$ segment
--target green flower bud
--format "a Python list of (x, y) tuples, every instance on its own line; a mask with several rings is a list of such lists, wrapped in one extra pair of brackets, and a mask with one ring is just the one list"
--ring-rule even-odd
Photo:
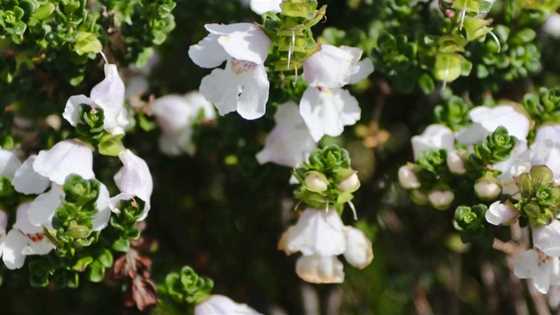
[(64, 189), (66, 201), (80, 205), (96, 200), (98, 196), (99, 190), (99, 182), (95, 180), (86, 180), (81, 177), (77, 175), (71, 175), (67, 177), (64, 185)]
[(487, 206), (483, 204), (479, 204), (472, 207), (466, 206), (460, 206), (456, 209), (454, 217), (454, 226), (457, 230), (461, 231), (470, 232), (475, 232), (479, 231), (484, 228), (485, 217), (484, 216), (487, 210)]
[(474, 154), (477, 160), (482, 164), (495, 164), (508, 158), (512, 151), (516, 143), (515, 138), (509, 135), (507, 129), (503, 127), (498, 127), (492, 134), (488, 136), (482, 144), (474, 144)]
[(326, 191), (328, 188), (329, 182), (325, 175), (319, 172), (315, 171), (312, 171), (307, 173), (304, 181), (304, 185), (307, 190), (314, 192), (320, 193)]

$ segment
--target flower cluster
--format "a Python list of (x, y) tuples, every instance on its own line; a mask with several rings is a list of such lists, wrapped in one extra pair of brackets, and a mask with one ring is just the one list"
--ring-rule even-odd
[[(78, 95), (69, 98), (63, 116), (75, 129), (76, 137), (57, 142), (50, 148), (29, 156), (23, 161), (19, 160), (20, 151), (1, 149), (0, 168), (2, 172), (3, 193), (7, 199), (20, 202), (13, 209), (5, 208), (1, 211), (0, 255), (7, 269), (20, 269), (29, 258), (30, 281), (33, 286), (46, 286), (51, 283), (64, 287), (77, 287), (79, 283), (79, 273), (86, 272), (90, 281), (98, 282), (103, 280), (106, 270), (113, 266), (113, 252), (127, 252), (129, 240), (140, 236), (135, 224), (145, 219), (150, 209), (153, 182), (149, 168), (144, 160), (122, 145), (121, 141), (128, 123), (127, 111), (124, 105), (125, 88), (115, 65), (107, 64), (105, 68), (106, 78), (92, 89), (90, 96)], [(108, 187), (96, 178), (93, 162), (96, 151), (103, 155), (118, 156), (123, 166), (114, 174), (114, 182), (120, 192), (112, 197)]]
[(296, 225), (289, 227), (282, 236), (277, 247), (288, 255), (299, 252), (303, 255), (298, 260), (296, 266), (296, 272), (301, 279), (313, 283), (340, 283), (344, 281), (344, 267), (336, 256), (343, 255), (348, 263), (359, 269), (365, 269), (373, 260), (373, 252), (371, 242), (363, 232), (353, 227), (344, 225), (341, 216), (347, 203), (351, 206), (356, 218), (355, 208), (351, 202), (354, 193), (360, 186), (360, 182), (356, 173), (350, 166), (350, 159), (347, 151), (336, 146), (330, 146), (316, 150), (302, 166), (295, 169), (294, 176), (299, 183), (294, 194), (296, 199), (305, 206), (305, 210), (301, 213)]
[[(560, 126), (557, 121), (557, 100), (554, 90), (541, 89), (538, 94), (527, 94), (522, 105), (504, 102), (491, 107), (487, 106), (475, 107), (466, 112), (455, 105), (447, 110), (441, 107), (436, 110), (436, 114), (454, 111), (455, 119), (438, 119), (442, 124), (431, 125), (421, 135), (411, 138), (415, 160), (399, 169), (399, 180), (403, 188), (409, 190), (413, 201), (419, 204), (428, 204), (434, 208), (444, 210), (456, 205), (454, 225), (468, 241), (479, 240), (490, 241), (494, 230), (490, 226), (519, 224), (532, 232), (532, 248), (515, 255), (514, 272), (518, 277), (531, 279), (540, 292), (546, 293), (551, 285), (559, 285), (559, 268), (560, 224), (558, 220), (560, 208)], [(458, 119), (466, 113), (466, 119)], [(459, 121), (468, 123), (450, 124)]]
[[(225, 69), (217, 68), (202, 80), (199, 91), (217, 108), (220, 115), (237, 111), (242, 118), (251, 120), (261, 118), (267, 111), (271, 85), (269, 77), (293, 84), (303, 84), (307, 86), (300, 95), (299, 106), (294, 103), (295, 99), (280, 105), (275, 116), (276, 126), (267, 139), (265, 148), (256, 156), (260, 163), (272, 162), (291, 167), (298, 166), (324, 136), (340, 136), (345, 126), (354, 125), (361, 117), (361, 110), (357, 100), (343, 87), (362, 81), (373, 72), (373, 65), (369, 57), (361, 61), (363, 50), (346, 46), (318, 45), (312, 36), (311, 27), (323, 18), (327, 7), (319, 8), (315, 0), (297, 1), (255, 1), (250, 4), (256, 13), (263, 14), (263, 25), (240, 23), (228, 25), (216, 24), (205, 25), (209, 35), (189, 49), (189, 55), (192, 61), (202, 68), (215, 68), (226, 62)], [(296, 75), (302, 71), (304, 82)]]

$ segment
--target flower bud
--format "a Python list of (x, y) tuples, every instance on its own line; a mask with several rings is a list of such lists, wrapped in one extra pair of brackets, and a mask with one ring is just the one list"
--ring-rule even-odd
[(428, 195), (428, 199), (431, 205), (436, 209), (441, 210), (445, 210), (449, 208), (449, 207), (453, 202), (455, 198), (455, 196), (453, 192), (449, 190), (432, 190)]
[(421, 187), (421, 185), (415, 173), (412, 168), (408, 165), (405, 165), (400, 168), (398, 172), (398, 177), (400, 185), (405, 189), (417, 189)]
[(306, 174), (306, 176), (304, 180), (304, 184), (307, 190), (318, 193), (326, 191), (328, 188), (328, 184), (329, 184), (328, 180), (325, 175), (319, 172), (315, 171), (311, 171)]
[(466, 172), (464, 162), (461, 156), (456, 152), (448, 152), (447, 159), (447, 165), (451, 173), (459, 175), (465, 174)]
[(499, 197), (502, 191), (501, 187), (494, 178), (481, 178), (475, 183), (474, 187), (476, 194), (480, 199), (490, 201), (494, 200)]
[(356, 172), (352, 172), (351, 175), (341, 181), (338, 185), (338, 190), (342, 192), (349, 192), (351, 193), (357, 191), (360, 187), (360, 181)]

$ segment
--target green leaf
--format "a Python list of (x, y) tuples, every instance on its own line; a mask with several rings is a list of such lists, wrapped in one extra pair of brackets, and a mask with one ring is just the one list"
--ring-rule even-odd
[(97, 37), (96, 34), (88, 32), (81, 31), (77, 34), (74, 46), (75, 52), (79, 55), (83, 55), (93, 53), (97, 53), (101, 52), (102, 48), (102, 44)]
[(105, 271), (106, 269), (101, 262), (97, 261), (95, 261), (89, 266), (88, 273), (88, 278), (90, 282), (98, 283), (102, 281), (105, 277)]
[(107, 135), (103, 136), (98, 145), (98, 149), (100, 154), (107, 156), (117, 156), (125, 149), (122, 140), (124, 135), (120, 135), (114, 136), (109, 134), (105, 134)]
[(447, 82), (451, 82), (457, 79), (463, 72), (463, 68), (464, 58), (458, 54), (450, 53), (441, 53), (436, 56), (436, 59), (434, 69), (434, 75), (436, 79), (442, 81)]
[(78, 272), (82, 272), (86, 270), (90, 264), (94, 261), (93, 257), (89, 256), (79, 259), (72, 268), (74, 270)]

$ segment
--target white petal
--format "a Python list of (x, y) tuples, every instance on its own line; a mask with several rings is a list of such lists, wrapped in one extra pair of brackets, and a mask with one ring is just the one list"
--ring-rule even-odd
[(275, 115), (276, 126), (267, 137), (265, 148), (257, 154), (256, 158), (260, 164), (271, 162), (290, 167), (295, 167), (304, 161), (311, 152), (316, 148), (316, 144), (300, 115), (297, 105), (293, 102), (289, 102), (279, 107)]
[(270, 40), (258, 25), (249, 23), (238, 23), (229, 25), (217, 24), (208, 24), (204, 26), (210, 33), (218, 36), (217, 41), (231, 58), (263, 65), (267, 57), (271, 44)]
[(415, 136), (411, 139), (412, 143), (415, 161), (416, 160), (420, 159), (426, 152), (438, 149), (443, 149), (449, 151), (454, 150), (454, 135), (451, 129), (443, 125), (434, 124), (427, 127), (425, 131), (420, 135)]
[(16, 154), (12, 151), (5, 150), (0, 148), (0, 176), (6, 177), (12, 179), (14, 175), (17, 170), (21, 165), (21, 163)]
[(146, 206), (144, 218), (150, 208), (150, 200), (153, 189), (153, 181), (151, 173), (145, 161), (133, 153), (129, 150), (125, 150), (119, 154), (119, 158), (123, 164), (123, 166), (114, 177), (114, 181), (122, 193), (136, 196), (145, 202)]
[(515, 178), (523, 173), (530, 171), (531, 167), (531, 152), (527, 148), (526, 142), (519, 141), (516, 145), (510, 155), (507, 159), (501, 162), (495, 164), (490, 167), (501, 172), (498, 178), (501, 182), (509, 183), (510, 181), (515, 180)]
[(56, 247), (43, 235), (35, 235), (35, 237), (39, 239), (35, 241), (30, 240), (28, 236), (27, 246), (22, 250), (22, 254), (27, 255), (45, 255), (51, 252)]
[(306, 282), (319, 284), (340, 283), (344, 282), (344, 277), (345, 277), (342, 263), (334, 256), (327, 256), (323, 257), (319, 256), (301, 256), (296, 263), (296, 272), (298, 276)]
[[(52, 220), (57, 210), (62, 204), (64, 197), (64, 193), (61, 186), (53, 185), (49, 191), (37, 197), (30, 205), (27, 214), (28, 223), (22, 220), (22, 224), (30, 225), (30, 228), (18, 227), (25, 233), (32, 234), (41, 232), (43, 226), (50, 228), (52, 227)], [(19, 218), (19, 211), (18, 213), (18, 220)]]
[(196, 315), (262, 315), (245, 304), (240, 304), (236, 303), (229, 298), (225, 296), (219, 295), (213, 295), (201, 303), (196, 306), (194, 313)]
[(216, 113), (214, 107), (201, 93), (197, 91), (192, 92), (188, 93), (184, 96), (187, 103), (191, 106), (193, 110), (194, 118), (199, 118), (201, 115), (203, 120), (212, 120), (216, 118)]
[(538, 265), (539, 255), (537, 251), (532, 249), (533, 250), (528, 250), (520, 253), (515, 256), (513, 261), (514, 269), (514, 273), (518, 278), (523, 279), (528, 279), (533, 277), (537, 273)]
[(202, 80), (200, 88), (200, 92), (211, 102), (215, 105), (221, 115), (236, 111), (244, 118), (250, 120), (259, 118), (263, 116), (266, 110), (266, 105), (268, 101), (270, 86), (264, 66), (235, 60), (229, 60), (225, 69), (216, 69)]
[(176, 156), (180, 155), (185, 152), (191, 155), (193, 155), (195, 151), (195, 147), (192, 141), (192, 129), (186, 128), (183, 132), (173, 133), (168, 134), (164, 133), (160, 136), (159, 141), (159, 147), (162, 152), (170, 156)]
[(13, 228), (8, 234), (2, 246), (2, 259), (5, 265), (9, 270), (14, 270), (19, 269), (24, 266), (25, 260), (25, 256), (22, 252), (27, 244), (27, 237), (19, 231)]
[(82, 106), (85, 105), (91, 106), (95, 106), (94, 101), (88, 97), (84, 95), (74, 95), (69, 98), (66, 104), (65, 109), (63, 113), (63, 118), (68, 122), (74, 127), (76, 127), (80, 121), (81, 118), (80, 115), (82, 111)]
[(283, 235), (278, 245), (278, 248), (285, 251), (288, 255), (299, 251), (304, 255), (336, 256), (344, 253), (346, 249), (346, 238), (343, 229), (343, 224), (338, 214), (333, 210), (328, 211), (313, 209), (308, 209), (303, 212), (296, 225), (289, 228)]
[(305, 92), (300, 102), (300, 113), (310, 131), (315, 141), (318, 141), (325, 135), (336, 137), (343, 133), (344, 126), (354, 125), (360, 119), (361, 111), (358, 102), (347, 90), (341, 89), (330, 89), (309, 87)]
[(359, 269), (363, 269), (370, 265), (374, 257), (373, 252), (371, 241), (367, 237), (363, 232), (358, 229), (351, 227), (345, 227), (344, 229), (346, 237), (347, 244), (347, 248), (344, 254), (345, 260), (353, 266)]
[(93, 152), (90, 147), (74, 140), (66, 140), (58, 143), (49, 150), (40, 151), (33, 164), (34, 171), (43, 176), (60, 185), (63, 185), (67, 176), (73, 174), (78, 175), (87, 180), (94, 178), (93, 168)]
[(268, 12), (279, 13), (282, 11), (281, 6), (280, 6), (283, 0), (251, 0), (250, 5), (252, 10), (256, 13), (260, 15)]
[(509, 134), (513, 136), (520, 141), (526, 141), (530, 128), (530, 121), (526, 116), (516, 110), (512, 106), (506, 105), (500, 105), (495, 107), (490, 107), (480, 106), (472, 109), (469, 115), (474, 124), (458, 134), (458, 140), (464, 144), (471, 144), (478, 143), (484, 140), (484, 138), (495, 131), (499, 127), (503, 127), (507, 129)]
[(122, 134), (129, 123), (126, 108), (124, 107), (125, 93), (125, 86), (120, 76), (116, 65), (110, 64), (105, 64), (105, 79), (93, 88), (90, 96), (97, 106), (103, 110), (104, 114), (104, 129), (113, 134)]
[(497, 201), (490, 205), (489, 209), (485, 212), (485, 218), (488, 223), (495, 225), (502, 225), (511, 223), (519, 214), (511, 205), (503, 203), (499, 201)]
[(355, 84), (365, 79), (374, 72), (374, 67), (373, 63), (370, 58), (366, 58), (353, 67), (352, 71), (353, 71), (349, 79), (349, 84)]
[(556, 180), (560, 179), (560, 125), (553, 125), (549, 126), (544, 126), (538, 129), (536, 137), (531, 149), (531, 160), (534, 165), (545, 165), (552, 170)]
[(27, 195), (32, 194), (39, 194), (45, 191), (48, 187), (50, 183), (49, 179), (40, 175), (32, 168), (36, 158), (36, 155), (32, 155), (26, 160), (16, 172), (12, 181), (12, 183), (16, 191)]
[(556, 257), (560, 256), (560, 221), (554, 219), (549, 225), (539, 228), (535, 228), (533, 231), (533, 236), (534, 246), (544, 252), (547, 256), (551, 256)]
[(189, 57), (194, 63), (200, 67), (205, 68), (214, 68), (220, 66), (228, 57), (228, 55), (222, 46), (218, 42), (218, 35), (210, 34), (198, 43), (194, 45), (190, 46), (188, 53)]
[(159, 125), (163, 131), (168, 133), (173, 132), (177, 132), (188, 126), (194, 115), (192, 109), (184, 97), (179, 95), (167, 95), (154, 101), (152, 108), (153, 113), (156, 117)]
[(556, 13), (550, 15), (546, 21), (543, 26), (543, 31), (547, 34), (555, 38), (560, 38), (560, 14)]
[(96, 203), (97, 214), (93, 218), (92, 222), (92, 226), (94, 231), (100, 231), (107, 227), (111, 214), (111, 200), (109, 192), (107, 188), (104, 184), (100, 184), (99, 193)]
[(313, 87), (340, 88), (349, 83), (351, 76), (357, 71), (353, 68), (356, 62), (354, 51), (337, 47), (330, 45), (322, 45), (321, 50), (314, 54), (305, 61), (304, 66), (304, 76), (306, 81)]
[(5, 235), (7, 227), (8, 221), (8, 217), (7, 213), (3, 210), (0, 209), (0, 239)]

